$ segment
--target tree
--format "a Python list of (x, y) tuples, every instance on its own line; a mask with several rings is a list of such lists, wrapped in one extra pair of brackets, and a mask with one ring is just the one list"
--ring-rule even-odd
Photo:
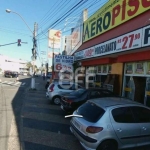
[(28, 69), (33, 68), (33, 66), (31, 62), (28, 62), (26, 65)]

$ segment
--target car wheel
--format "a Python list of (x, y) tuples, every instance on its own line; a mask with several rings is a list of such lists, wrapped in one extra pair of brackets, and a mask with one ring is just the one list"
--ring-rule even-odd
[(111, 141), (107, 140), (109, 141), (105, 141), (100, 144), (97, 149), (98, 150), (117, 150), (117, 145), (115, 141)]
[(54, 97), (53, 99), (53, 103), (56, 105), (59, 105), (60, 103), (60, 97), (56, 96), (58, 97)]

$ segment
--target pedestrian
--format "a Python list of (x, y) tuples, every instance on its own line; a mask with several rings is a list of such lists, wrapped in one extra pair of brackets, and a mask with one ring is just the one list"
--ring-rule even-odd
[(16, 82), (19, 80), (18, 73), (17, 71), (16, 74)]
[(43, 73), (43, 80), (45, 80), (45, 73)]

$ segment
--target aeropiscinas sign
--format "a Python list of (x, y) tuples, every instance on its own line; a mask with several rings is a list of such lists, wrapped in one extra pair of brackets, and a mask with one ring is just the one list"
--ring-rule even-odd
[(84, 22), (83, 29), (83, 42), (85, 42), (107, 31), (129, 20), (150, 9), (150, 0), (111, 0), (107, 3), (101, 8), (93, 15), (86, 21)]
[(74, 55), (74, 59), (76, 60), (80, 60), (95, 57), (102, 56), (111, 54), (121, 52), (127, 51), (143, 47), (150, 46), (150, 25), (145, 27), (134, 31), (118, 37), (100, 44), (94, 46), (83, 50), (75, 53)]

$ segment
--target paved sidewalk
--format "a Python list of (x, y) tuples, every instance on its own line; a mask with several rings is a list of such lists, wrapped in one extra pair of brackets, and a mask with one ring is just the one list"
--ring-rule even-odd
[(46, 92), (45, 87), (46, 79), (44, 82), (42, 78), (39, 77), (35, 79), (36, 83), (36, 89), (38, 90), (32, 91), (26, 91), (24, 99), (24, 103), (21, 118), (22, 116), (21, 127), (21, 133), (22, 149), (25, 150), (83, 150), (83, 149), (78, 141), (71, 132), (70, 133), (69, 124), (70, 120), (64, 118), (64, 113), (60, 108), (60, 106), (53, 105), (49, 104), (49, 100), (46, 98), (45, 93)]
[[(27, 90), (24, 94), (23, 102), (24, 102), (22, 110), (21, 115), (20, 134), (17, 130), (15, 121), (12, 121), (12, 126), (11, 131), (10, 133), (12, 138), (9, 141), (8, 146), (8, 150), (83, 150), (79, 142), (75, 137), (76, 136), (72, 135), (69, 129), (69, 125), (70, 119), (65, 119), (64, 117), (64, 113), (60, 108), (60, 106), (52, 105), (49, 104), (49, 100), (47, 98), (46, 100), (45, 91), (46, 93), (45, 86), (46, 80), (43, 81), (42, 77), (37, 77), (35, 80), (36, 89), (38, 90), (32, 91)], [(136, 148), (134, 149), (129, 149), (132, 150), (150, 150), (150, 148)]]

